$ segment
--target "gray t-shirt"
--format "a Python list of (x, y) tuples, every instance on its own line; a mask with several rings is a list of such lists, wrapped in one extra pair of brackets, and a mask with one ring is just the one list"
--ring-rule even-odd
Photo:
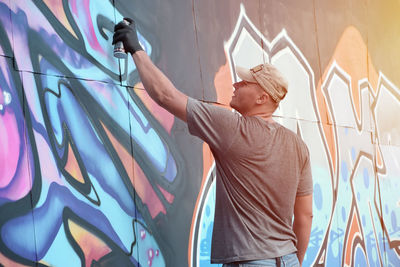
[(277, 123), (269, 123), (256, 116), (242, 116), (224, 108), (205, 103), (189, 98), (187, 105), (187, 120), (190, 133), (201, 138), (208, 144), (215, 158), (217, 175), (216, 182), (216, 201), (212, 244), (211, 263), (226, 263), (230, 262), (273, 258), (292, 253), (296, 251), (296, 237), (292, 229), (292, 222), (294, 206), (296, 196), (301, 196), (311, 194), (313, 190), (309, 153), (307, 147), (299, 136)]

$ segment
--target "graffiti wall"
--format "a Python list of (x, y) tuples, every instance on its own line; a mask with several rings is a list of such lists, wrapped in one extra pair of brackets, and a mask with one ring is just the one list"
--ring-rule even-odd
[(232, 82), (236, 82), (235, 65), (250, 67), (263, 62), (272, 62), (289, 80), (289, 93), (274, 115), (275, 120), (297, 133), (304, 139), (310, 150), (314, 183), (313, 222), (310, 243), (302, 266), (400, 266), (400, 75), (399, 1), (345, 0), (334, 1), (178, 0), (169, 1), (153, 0), (0, 0), (0, 266), (209, 266), (215, 195), (215, 165), (208, 146), (188, 133), (187, 126), (151, 100), (141, 84), (133, 61), (113, 58), (111, 41), (114, 24), (126, 16), (136, 19), (141, 44), (158, 67), (170, 78), (177, 88), (191, 97), (227, 105), (233, 92)]

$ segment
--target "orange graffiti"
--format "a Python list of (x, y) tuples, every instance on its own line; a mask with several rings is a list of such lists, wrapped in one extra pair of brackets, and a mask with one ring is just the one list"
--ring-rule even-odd
[(353, 245), (357, 237), (362, 238), (359, 222), (356, 212), (353, 212), (353, 215), (351, 221), (349, 232), (347, 237), (347, 241), (345, 246), (344, 257), (344, 262), (345, 266), (350, 266), (351, 257), (354, 252), (353, 249)]
[(68, 158), (65, 166), (65, 170), (74, 178), (78, 181), (82, 183), (84, 183), (85, 182), (82, 174), (77, 160), (70, 144), (68, 146)]
[(166, 210), (164, 206), (155, 192), (152, 186), (146, 177), (143, 171), (137, 163), (138, 162), (134, 161), (134, 179), (131, 181), (137, 193), (141, 199), (144, 204), (146, 204), (149, 210), (150, 214), (153, 219), (161, 212), (166, 214)]
[(153, 100), (151, 98), (146, 91), (146, 90), (143, 89), (144, 87), (142, 83), (137, 83), (134, 88), (134, 91), (139, 97), (145, 106), (160, 123), (170, 135), (171, 131), (174, 121), (174, 116), (166, 110), (160, 106)]
[(0, 254), (0, 263), (4, 265), (5, 266), (22, 267), (26, 267), (31, 265), (26, 265), (20, 264), (11, 260), (6, 257), (1, 253)]
[(233, 94), (233, 91), (231, 75), (228, 62), (226, 62), (225, 65), (221, 66), (215, 76), (214, 80), (214, 84), (216, 89), (217, 97), (217, 102), (227, 106), (229, 106), (229, 104)]
[(71, 234), (82, 250), (85, 256), (85, 266), (88, 267), (92, 265), (92, 261), (95, 260), (97, 261), (102, 257), (110, 252), (111, 250), (101, 239), (77, 224), (70, 219), (68, 221), (68, 225), (70, 229)]
[(61, 24), (63, 24), (66, 29), (77, 39), (78, 39), (67, 18), (64, 10), (62, 0), (44, 0), (44, 2)]
[(359, 121), (361, 116), (360, 99), (360, 92), (358, 82), (366, 77), (374, 89), (378, 82), (378, 74), (374, 67), (366, 45), (359, 31), (355, 27), (351, 26), (346, 28), (338, 42), (336, 48), (330, 61), (325, 69), (321, 79), (319, 80), (316, 92), (316, 94), (318, 101), (318, 108), (321, 115), (321, 120), (332, 161), (333, 168), (336, 168), (336, 148), (335, 146), (333, 128), (329, 126), (333, 124), (332, 118), (330, 116), (326, 102), (321, 88), (323, 83), (327, 78), (331, 66), (336, 62), (351, 78), (351, 92), (357, 118)]
[(144, 204), (146, 204), (150, 214), (153, 219), (161, 212), (166, 214), (166, 210), (164, 206), (158, 197), (153, 188), (140, 167), (131, 155), (119, 142), (111, 133), (104, 124), (102, 124), (122, 163), (129, 178), (137, 193), (141, 199)]
[(376, 161), (375, 163), (378, 168), (382, 168), (383, 166), (383, 161), (379, 146), (378, 144), (375, 145), (376, 155)]
[(157, 185), (157, 186), (162, 194), (163, 194), (165, 199), (170, 203), (172, 203), (173, 202), (175, 197), (159, 185)]

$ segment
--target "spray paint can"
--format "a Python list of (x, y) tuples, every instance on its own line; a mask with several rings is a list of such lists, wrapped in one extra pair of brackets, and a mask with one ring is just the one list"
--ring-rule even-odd
[[(114, 52), (113, 50), (114, 57), (122, 59), (126, 59), (127, 58), (127, 54), (125, 50), (122, 42), (120, 41), (116, 43), (115, 42), (114, 48)], [(126, 20), (123, 20), (121, 21), (127, 25), (131, 24)]]

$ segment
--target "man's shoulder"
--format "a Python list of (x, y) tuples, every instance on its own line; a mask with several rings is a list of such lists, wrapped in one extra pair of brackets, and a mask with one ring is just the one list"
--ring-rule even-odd
[(280, 124), (279, 123), (279, 127), (283, 133), (289, 137), (287, 138), (291, 138), (292, 139), (303, 148), (308, 150), (306, 143), (305, 143), (300, 134), (301, 133), (297, 133), (290, 129)]
[(232, 110), (230, 107), (220, 103), (213, 101), (203, 100), (199, 100), (194, 98), (188, 97), (188, 105), (193, 106), (201, 106), (209, 108), (215, 108), (219, 109), (219, 108), (227, 110)]

